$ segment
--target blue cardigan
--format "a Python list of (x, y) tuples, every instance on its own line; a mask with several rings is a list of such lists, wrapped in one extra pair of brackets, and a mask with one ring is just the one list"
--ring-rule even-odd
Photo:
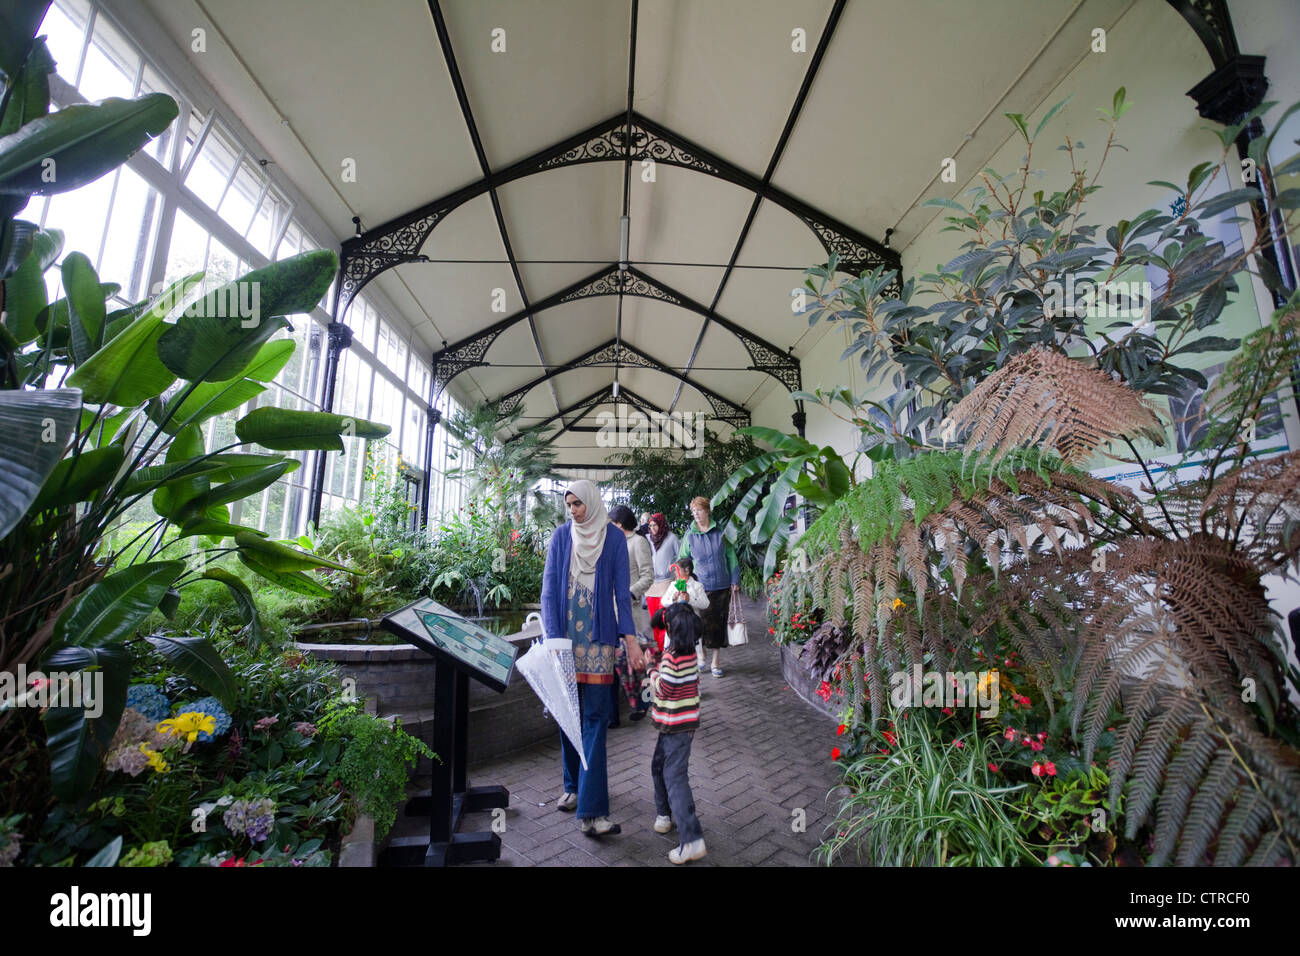
[[(594, 592), (593, 631), (596, 641), (605, 645), (616, 645), (620, 635), (636, 633), (631, 608), (629, 563), (625, 538), (620, 530), (611, 525), (595, 569)], [(567, 594), (572, 543), (571, 520), (556, 529), (550, 540), (541, 589), (541, 613), (545, 635), (552, 638), (567, 637)]]

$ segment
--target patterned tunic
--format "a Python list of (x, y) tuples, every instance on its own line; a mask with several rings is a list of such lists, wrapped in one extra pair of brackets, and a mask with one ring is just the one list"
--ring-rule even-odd
[(568, 589), (568, 599), (567, 622), (568, 636), (572, 641), (578, 683), (601, 684), (613, 684), (615, 680), (615, 663), (616, 647), (602, 644), (594, 639), (593, 619), (594, 603), (592, 591), (582, 586), (570, 575)]

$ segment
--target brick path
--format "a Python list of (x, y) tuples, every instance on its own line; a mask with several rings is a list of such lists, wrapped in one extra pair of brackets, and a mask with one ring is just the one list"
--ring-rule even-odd
[[(761, 603), (746, 602), (751, 644), (723, 651), (724, 679), (702, 675), (702, 722), (692, 748), (689, 776), (709, 855), (691, 866), (818, 866), (810, 856), (833, 817), (839, 774), (828, 757), (835, 740), (833, 723), (800, 700), (781, 678), (778, 648), (767, 637)], [(665, 854), (677, 844), (677, 832), (659, 836), (651, 829), (655, 813), (649, 766), (658, 734), (649, 719), (629, 723), (625, 711), (620, 728), (609, 731), (607, 747), (612, 820), (622, 825), (622, 834), (597, 840), (581, 835), (574, 814), (558, 812), (553, 804), (562, 791), (559, 738), (470, 767), (470, 785), (501, 784), (511, 792), (499, 865), (615, 866), (670, 865)], [(399, 818), (393, 835), (427, 834), (427, 818)], [(486, 813), (465, 815), (461, 831), (490, 829), (491, 817)], [(796, 808), (804, 810), (804, 832), (795, 832)]]

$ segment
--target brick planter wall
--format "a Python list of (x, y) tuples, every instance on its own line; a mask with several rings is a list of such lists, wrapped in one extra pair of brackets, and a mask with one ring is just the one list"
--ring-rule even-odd
[(803, 662), (798, 659), (804, 646), (792, 646), (782, 644), (780, 648), (781, 669), (784, 680), (799, 697), (815, 710), (832, 719), (836, 719), (841, 708), (840, 697), (833, 695), (829, 701), (825, 701), (816, 693), (821, 681), (814, 677)]

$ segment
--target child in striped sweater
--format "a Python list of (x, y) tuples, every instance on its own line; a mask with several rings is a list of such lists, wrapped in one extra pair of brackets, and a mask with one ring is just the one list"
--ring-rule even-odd
[(660, 731), (651, 767), (657, 814), (653, 829), (659, 833), (668, 833), (675, 824), (679, 830), (680, 844), (667, 854), (671, 863), (680, 864), (703, 858), (707, 852), (696, 813), (688, 777), (689, 758), (694, 732), (699, 724), (699, 670), (695, 649), (701, 630), (699, 617), (689, 604), (682, 602), (660, 609), (652, 620), (654, 627), (668, 630), (668, 638), (662, 658), (649, 675), (652, 697), (650, 716)]

